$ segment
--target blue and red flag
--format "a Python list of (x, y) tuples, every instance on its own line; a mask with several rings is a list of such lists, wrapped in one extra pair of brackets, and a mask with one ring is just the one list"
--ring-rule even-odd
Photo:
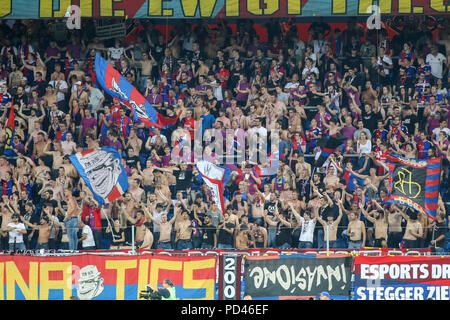
[(164, 116), (156, 111), (137, 89), (133, 86), (115, 69), (97, 53), (95, 63), (95, 68), (97, 83), (110, 95), (120, 100), (121, 104), (125, 105), (131, 110), (134, 122), (142, 122), (148, 127), (155, 126), (160, 128), (164, 128), (177, 122), (179, 115), (173, 118)]
[[(4, 155), (8, 157), (15, 156), (16, 154), (14, 150), (15, 147), (13, 141), (15, 133), (15, 118), (13, 102), (12, 101), (11, 106), (9, 113), (8, 120), (6, 124), (5, 130), (6, 134), (6, 142), (4, 148)], [(7, 112), (6, 109), (5, 112)]]
[(96, 201), (102, 206), (106, 203), (110, 203), (120, 197), (129, 187), (127, 175), (122, 165), (122, 160), (120, 154), (112, 148), (105, 147), (97, 149), (88, 149), (70, 156), (69, 159), (75, 167), (77, 171), (91, 191)]
[(331, 135), (323, 138), (318, 141), (318, 144), (321, 148), (321, 152), (319, 157), (316, 161), (315, 166), (317, 167), (321, 167), (332, 153), (334, 153), (336, 149), (340, 146), (345, 143), (346, 139), (342, 134), (338, 133), (338, 134)]
[(397, 155), (389, 154), (386, 163), (389, 168), (389, 186), (388, 195), (384, 200), (385, 203), (395, 203), (412, 208), (430, 218), (435, 220), (438, 206), (439, 189), (441, 165), (441, 158), (421, 159), (405, 158)]

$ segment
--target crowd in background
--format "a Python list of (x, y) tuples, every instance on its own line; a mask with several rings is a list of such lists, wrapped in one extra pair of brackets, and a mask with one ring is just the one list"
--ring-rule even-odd
[[(430, 247), (439, 252), (446, 250), (448, 188), (450, 68), (449, 20), (437, 21), (430, 16), (384, 22), (381, 30), (369, 30), (352, 18), (342, 30), (318, 19), (308, 26), (306, 42), (293, 21), (270, 20), (264, 24), (267, 41), (261, 41), (252, 21), (238, 20), (236, 28), (221, 19), (210, 25), (203, 21), (193, 24), (182, 22), (166, 34), (150, 20), (134, 20), (127, 23), (127, 37), (102, 40), (96, 36), (95, 21), (83, 21), (81, 30), (68, 30), (62, 21), (0, 21), (0, 28), (0, 150), (0, 179), (1, 249), (110, 249), (131, 245), (132, 238), (139, 248), (187, 249), (192, 248), (325, 248), (327, 238), (331, 248), (397, 247), (416, 248)], [(200, 120), (202, 133), (207, 134), (209, 129), (234, 129), (235, 141), (244, 136), (245, 146), (234, 144), (234, 148), (247, 148), (251, 134), (270, 136), (273, 130), (280, 132), (279, 152), (268, 154), (279, 159), (279, 167), (273, 175), (263, 175), (261, 161), (228, 164), (231, 174), (225, 186), (225, 211), (221, 212), (193, 162), (174, 163), (170, 153), (182, 140), (194, 140), (194, 127)], [(388, 172), (385, 162), (389, 153), (420, 159), (442, 158), (440, 195), (436, 222), (406, 207), (382, 203), (387, 194)], [(120, 199), (100, 208), (67, 156), (77, 152), (108, 145), (120, 152), (130, 187)], [(96, 83), (95, 54), (100, 53), (162, 114), (171, 118), (182, 112), (176, 124), (164, 129), (150, 128), (133, 120), (129, 110), (103, 92)], [(314, 161), (320, 151), (319, 140), (337, 133), (344, 135), (347, 142), (331, 154), (321, 168), (315, 168)], [(6, 125), (11, 105), (14, 109), (15, 125), (12, 155), (5, 152), (8, 138)], [(213, 151), (208, 149), (211, 138), (204, 141), (205, 153), (210, 161), (220, 163)], [(70, 239), (73, 224), (78, 231), (75, 242)], [(78, 217), (75, 224), (69, 222), (72, 208)], [(387, 29), (394, 30), (395, 36), (388, 36)]]

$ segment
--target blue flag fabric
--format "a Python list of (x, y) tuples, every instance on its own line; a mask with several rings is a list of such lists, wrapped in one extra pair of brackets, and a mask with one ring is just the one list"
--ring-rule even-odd
[(68, 157), (93, 194), (95, 200), (102, 206), (106, 203), (109, 203), (120, 197), (129, 187), (127, 175), (122, 165), (122, 160), (120, 155), (116, 150), (107, 147), (96, 149), (88, 149)]
[(139, 123), (142, 122), (148, 127), (155, 126), (163, 128), (175, 123), (178, 119), (178, 117), (173, 118), (164, 116), (156, 111), (156, 110), (142, 95), (137, 89), (133, 86), (116, 70), (105, 60), (97, 53), (95, 63), (95, 69), (97, 82), (103, 90), (110, 95), (120, 100), (121, 103), (129, 108), (132, 112), (133, 120)]

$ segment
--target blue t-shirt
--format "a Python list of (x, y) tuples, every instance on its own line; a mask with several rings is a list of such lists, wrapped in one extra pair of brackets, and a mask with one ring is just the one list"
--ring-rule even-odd
[(212, 128), (213, 124), (214, 124), (215, 120), (214, 116), (211, 114), (207, 114), (209, 115), (203, 115), (201, 116), (202, 122), (202, 134), (204, 134), (205, 130), (211, 128)]

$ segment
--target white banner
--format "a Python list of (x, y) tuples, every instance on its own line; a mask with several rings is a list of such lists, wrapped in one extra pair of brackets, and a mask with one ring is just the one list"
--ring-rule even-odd
[(221, 211), (223, 216), (225, 212), (224, 203), (224, 199), (223, 195), (224, 191), (224, 181), (223, 181), (225, 173), (225, 169), (222, 168), (210, 162), (204, 160), (200, 160), (196, 165), (198, 170), (202, 176), (203, 179), (210, 189), (214, 200), (217, 205)]

